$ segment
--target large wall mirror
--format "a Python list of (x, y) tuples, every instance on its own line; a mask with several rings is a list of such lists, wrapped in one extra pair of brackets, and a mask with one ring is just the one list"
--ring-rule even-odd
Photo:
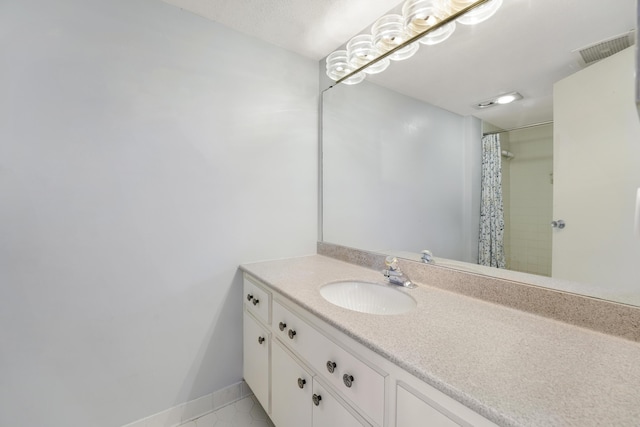
[[(323, 92), (322, 119), (322, 241), (419, 260), (422, 250), (431, 250), (438, 265), (522, 281), (634, 305), (640, 305), (640, 237), (634, 229), (640, 184), (640, 123), (635, 103), (635, 35), (637, 15), (636, 0), (603, 1), (506, 0), (494, 16), (477, 26), (459, 25), (448, 39), (436, 45), (422, 45), (411, 59), (394, 62), (382, 73), (369, 75), (359, 85), (338, 84)], [(482, 168), (500, 170), (504, 227), (502, 246), (505, 257), (505, 269), (478, 264), (481, 235)], [(500, 144), (500, 163), (483, 158), (483, 134), (496, 134)], [(477, 105), (514, 91), (523, 97), (509, 104), (481, 108)], [(565, 227), (551, 227), (552, 221), (564, 221)]]

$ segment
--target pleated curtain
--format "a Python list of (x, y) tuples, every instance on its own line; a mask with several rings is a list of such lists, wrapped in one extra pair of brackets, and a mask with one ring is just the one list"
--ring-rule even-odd
[(479, 255), (478, 264), (492, 267), (505, 268), (504, 242), (504, 219), (502, 189), (501, 154), (499, 134), (485, 135), (482, 139), (482, 175), (480, 225), (479, 242)]

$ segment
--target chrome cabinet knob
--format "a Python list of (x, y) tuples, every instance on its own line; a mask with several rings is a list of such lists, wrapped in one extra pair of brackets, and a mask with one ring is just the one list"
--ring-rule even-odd
[(306, 380), (302, 378), (298, 378), (297, 383), (299, 388), (302, 389), (303, 389), (305, 384), (306, 384)]
[(255, 307), (259, 302), (259, 299), (255, 298), (254, 298), (252, 302)]
[(563, 220), (555, 220), (551, 222), (551, 227), (554, 228), (562, 229), (565, 228), (566, 224)]
[(258, 343), (261, 344), (265, 341), (265, 338), (261, 336), (259, 337), (258, 338)]
[(353, 375), (345, 374), (343, 376), (343, 381), (346, 387), (349, 388), (352, 386), (354, 379)]
[(321, 396), (313, 393), (312, 400), (315, 405), (315, 406), (319, 406), (321, 400)]
[(337, 366), (335, 362), (331, 361), (327, 361), (326, 366), (327, 369), (329, 373), (334, 373), (335, 370)]
[(247, 300), (250, 301), (253, 299), (253, 295), (251, 294), (247, 294)]
[(288, 335), (290, 339), (294, 339), (295, 335), (296, 335), (296, 331), (291, 329), (289, 329), (288, 334)]
[(280, 331), (284, 331), (287, 325), (285, 324), (287, 323), (281, 322), (279, 324), (279, 329)]

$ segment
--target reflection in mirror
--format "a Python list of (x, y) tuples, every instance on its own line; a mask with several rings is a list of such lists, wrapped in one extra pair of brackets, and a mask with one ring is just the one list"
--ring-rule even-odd
[[(600, 57), (588, 65), (570, 52), (616, 36), (630, 40), (636, 13), (626, 5), (572, 3), (515, 1), (509, 2), (491, 19), (494, 25), (454, 34), (444, 45), (423, 50), (406, 62), (392, 64), (386, 71), (355, 86), (339, 85), (323, 93), (323, 241), (420, 260), (421, 250), (432, 250), (436, 264), (543, 285), (640, 306), (640, 240), (633, 233), (637, 189), (640, 185), (640, 123), (635, 107), (634, 48), (626, 48), (612, 55), (605, 55), (608, 45), (600, 45)], [(505, 275), (504, 270), (478, 265), (479, 254), (483, 133), (498, 133), (504, 218), (503, 248), (506, 268), (527, 274)], [(476, 109), (474, 105), (517, 90), (524, 98), (509, 104)], [(568, 23), (559, 18), (541, 19), (550, 16), (570, 16), (570, 12), (577, 18)], [(599, 17), (609, 24), (593, 28), (594, 17)], [(546, 32), (533, 41), (532, 27)], [(566, 227), (551, 228), (551, 222), (563, 220)], [(503, 27), (514, 36), (505, 39)], [(529, 274), (554, 278), (540, 280)], [(526, 20), (541, 23), (538, 28)]]
[(324, 93), (323, 118), (323, 209), (323, 240), (353, 247), (395, 252), (404, 251), (418, 254), (429, 245), (436, 256), (472, 262), (476, 260), (479, 213), (479, 188), (471, 188), (471, 184), (480, 180), (480, 148), (475, 138), (481, 132), (480, 121), (471, 117), (466, 118), (364, 81), (361, 85), (349, 87), (339, 86)]

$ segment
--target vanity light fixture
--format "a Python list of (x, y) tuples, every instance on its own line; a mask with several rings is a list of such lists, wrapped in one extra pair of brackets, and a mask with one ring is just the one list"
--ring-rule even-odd
[(371, 34), (361, 34), (351, 39), (347, 44), (347, 49), (335, 51), (326, 58), (326, 74), (337, 83), (356, 84), (365, 79), (365, 73), (374, 74), (384, 71), (390, 64), (389, 60), (397, 61), (407, 59), (414, 55), (419, 48), (419, 44), (432, 45), (445, 41), (456, 30), (456, 21), (465, 25), (474, 25), (492, 17), (502, 4), (503, 0), (406, 0), (402, 7), (402, 15), (396, 14), (385, 15), (377, 20), (371, 28)]
[[(482, 22), (488, 19), (495, 14), (502, 4), (503, 0), (493, 0), (486, 3), (469, 12), (463, 16), (457, 19), (457, 22), (464, 25), (474, 25)], [(451, 3), (454, 10), (460, 10), (474, 3), (474, 0), (450, 0)]]
[(503, 105), (511, 103), (518, 100), (523, 99), (523, 97), (520, 93), (516, 92), (512, 92), (510, 93), (506, 93), (478, 103), (474, 105), (475, 108), (482, 109), (499, 105)]
[[(361, 34), (351, 39), (347, 44), (347, 55), (349, 64), (357, 68), (365, 65), (378, 56), (380, 53), (376, 46), (373, 43), (373, 36), (369, 34)], [(384, 59), (364, 69), (364, 73), (371, 74), (375, 74), (384, 71), (390, 64), (389, 59)]]
[[(404, 28), (411, 36), (415, 36), (424, 32), (450, 15), (453, 11), (451, 4), (453, 3), (443, 0), (407, 0), (403, 6)], [(419, 41), (421, 44), (432, 45), (442, 42), (452, 35), (456, 28), (455, 20), (439, 28), (424, 35)]]
[(412, 43), (402, 49), (394, 50), (404, 44), (405, 41), (411, 38), (407, 32), (404, 25), (404, 20), (401, 15), (393, 14), (384, 16), (377, 20), (372, 26), (373, 42), (377, 49), (382, 53), (389, 52), (394, 52), (389, 55), (389, 59), (396, 61), (407, 59), (414, 55), (417, 51), (420, 45), (416, 42)]
[(342, 79), (349, 74), (350, 77), (343, 80), (344, 83), (350, 85), (360, 83), (365, 77), (364, 72), (353, 73), (354, 68), (349, 64), (347, 50), (339, 50), (334, 52), (327, 57), (326, 64), (327, 75), (334, 80), (338, 80)]

